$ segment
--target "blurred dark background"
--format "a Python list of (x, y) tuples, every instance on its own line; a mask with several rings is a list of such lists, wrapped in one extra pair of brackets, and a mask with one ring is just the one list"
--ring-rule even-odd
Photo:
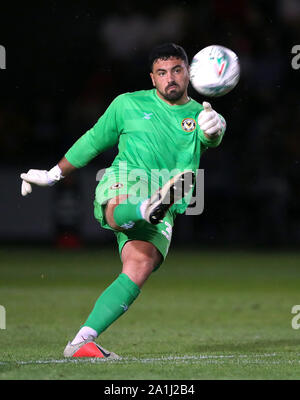
[[(172, 245), (274, 247), (278, 248), (297, 247), (300, 239), (299, 188), (300, 147), (299, 142), (300, 108), (299, 98), (300, 70), (292, 68), (292, 47), (300, 42), (300, 2), (296, 0), (253, 1), (240, 0), (138, 2), (120, 2), (112, 0), (109, 4), (97, 1), (49, 1), (0, 4), (0, 44), (6, 48), (6, 69), (0, 70), (0, 242), (5, 243), (46, 243), (69, 247), (83, 246), (93, 243), (99, 246), (115, 243), (113, 234), (99, 227), (93, 216), (93, 202), (97, 171), (110, 165), (117, 149), (105, 152), (87, 166), (52, 188), (34, 188), (33, 194), (23, 199), (21, 195), (19, 174), (31, 168), (48, 169), (55, 165), (77, 138), (93, 125), (105, 110), (115, 96), (124, 92), (151, 88), (147, 60), (148, 54), (153, 46), (168, 41), (183, 45), (190, 59), (203, 47), (212, 44), (222, 44), (239, 54), (242, 72), (239, 84), (232, 92), (221, 98), (209, 100), (215, 109), (226, 118), (228, 126), (226, 135), (221, 146), (204, 154), (200, 167), (205, 170), (205, 211), (199, 216), (178, 216)], [(190, 96), (201, 102), (205, 99), (190, 88)]]

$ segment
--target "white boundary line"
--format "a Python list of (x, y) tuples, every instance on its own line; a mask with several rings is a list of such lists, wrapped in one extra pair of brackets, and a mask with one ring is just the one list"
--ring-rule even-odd
[[(194, 363), (204, 361), (204, 362), (217, 363), (221, 361), (224, 363), (226, 359), (244, 363), (261, 363), (265, 361), (261, 359), (280, 356), (280, 353), (265, 353), (263, 354), (253, 354), (247, 355), (243, 354), (221, 355), (200, 355), (168, 356), (150, 358), (146, 358), (124, 357), (118, 360), (109, 360), (98, 358), (80, 358), (82, 359), (74, 358), (57, 359), (41, 360), (36, 360), (0, 361), (0, 366), (11, 365), (30, 365), (55, 364), (78, 363), (100, 363), (104, 362), (125, 363), (144, 363), (167, 362), (178, 362), (187, 363), (189, 362)], [(272, 361), (272, 363), (280, 363), (284, 362), (291, 363), (300, 363), (300, 356), (299, 359), (282, 360)], [(300, 355), (294, 353), (294, 357)]]

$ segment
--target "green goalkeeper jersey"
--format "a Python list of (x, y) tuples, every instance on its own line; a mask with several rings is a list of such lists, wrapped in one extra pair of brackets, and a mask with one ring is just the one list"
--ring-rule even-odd
[[(197, 123), (197, 117), (204, 108), (201, 104), (192, 99), (183, 105), (169, 105), (157, 95), (156, 89), (151, 89), (122, 94), (116, 97), (94, 126), (78, 139), (65, 155), (68, 161), (74, 166), (78, 168), (85, 166), (92, 159), (102, 152), (118, 144), (118, 154), (105, 173), (110, 173), (125, 168), (127, 173), (133, 170), (142, 170), (146, 175), (153, 188), (158, 181), (161, 186), (179, 171), (192, 170), (196, 173), (199, 167), (201, 154), (209, 147), (215, 147), (221, 142), (225, 129), (225, 120), (221, 117), (224, 124), (222, 135), (213, 140), (207, 139)], [(183, 213), (188, 205), (189, 199), (172, 207), (174, 212)]]

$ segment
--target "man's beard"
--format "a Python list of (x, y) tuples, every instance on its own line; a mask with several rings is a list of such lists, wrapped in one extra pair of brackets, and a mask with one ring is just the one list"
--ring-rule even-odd
[[(184, 90), (180, 89), (176, 89), (169, 91), (168, 92), (168, 88), (165, 88), (167, 89), (163, 92), (159, 91), (160, 93), (167, 101), (174, 102), (178, 101), (184, 94)], [(178, 84), (177, 86), (176, 84), (177, 88), (179, 88)]]

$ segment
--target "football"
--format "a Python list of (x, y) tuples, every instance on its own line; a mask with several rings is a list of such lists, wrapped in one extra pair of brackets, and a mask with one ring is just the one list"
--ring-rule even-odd
[(218, 45), (212, 45), (201, 49), (193, 58), (190, 67), (190, 81), (194, 89), (199, 93), (209, 97), (220, 97), (230, 92), (238, 83), (240, 76), (240, 65), (238, 57), (233, 51), (225, 47)]

